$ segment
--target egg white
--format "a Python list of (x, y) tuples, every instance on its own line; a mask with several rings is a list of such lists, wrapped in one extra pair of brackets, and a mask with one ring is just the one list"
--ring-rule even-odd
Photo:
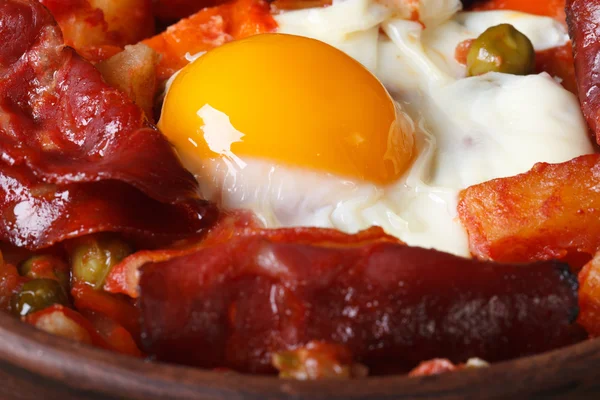
[[(243, 133), (234, 128), (226, 115), (208, 105), (203, 108), (204, 137), (222, 157), (202, 161), (183, 155), (184, 164), (196, 174), (204, 196), (226, 208), (243, 208), (253, 210), (267, 227), (309, 226), (335, 228), (347, 232), (354, 232), (376, 225), (411, 245), (433, 248), (469, 257), (467, 234), (457, 218), (456, 206), (459, 191), (474, 184), (527, 171), (537, 162), (562, 162), (593, 151), (577, 99), (547, 74), (520, 76), (495, 73), (466, 78), (466, 69), (453, 58), (456, 46), (465, 39), (475, 38), (487, 28), (505, 22), (513, 24), (530, 38), (537, 51), (567, 44), (568, 36), (563, 26), (549, 18), (508, 11), (496, 11), (460, 13), (460, 0), (381, 1), (363, 0), (335, 0), (331, 7), (284, 12), (276, 17), (280, 32), (311, 37), (333, 45), (358, 60), (381, 80), (398, 103), (398, 108), (415, 134), (417, 155), (409, 171), (394, 184), (383, 187), (342, 177), (252, 158), (240, 158), (227, 152), (233, 142), (243, 139)], [(415, 8), (421, 21), (409, 20)]]
[[(200, 161), (192, 154), (181, 154), (183, 162), (195, 175), (199, 182), (202, 195), (228, 209), (251, 209), (268, 228), (303, 226), (334, 228), (351, 233), (376, 225), (383, 227), (387, 232), (413, 244), (436, 248), (462, 255), (468, 255), (467, 241), (461, 226), (455, 222), (457, 191), (451, 188), (431, 187), (426, 182), (429, 178), (431, 157), (435, 147), (435, 139), (424, 130), (414, 125), (411, 118), (399, 108), (400, 118), (404, 130), (413, 131), (416, 137), (417, 156), (409, 172), (394, 184), (384, 187), (327, 173), (273, 163), (272, 161), (246, 157), (242, 159), (231, 153), (231, 144), (243, 139), (243, 134), (234, 127), (225, 114), (209, 106), (204, 106), (199, 112), (204, 122), (200, 136), (219, 157)], [(436, 229), (432, 229), (431, 221), (436, 221)]]

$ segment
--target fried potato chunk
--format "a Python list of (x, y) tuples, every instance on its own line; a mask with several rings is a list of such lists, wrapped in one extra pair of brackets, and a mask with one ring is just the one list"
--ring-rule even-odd
[(154, 34), (154, 22), (153, 18), (151, 0), (88, 0), (91, 6), (102, 11), (104, 15), (104, 18), (108, 25), (109, 31), (115, 32), (117, 39), (121, 45), (132, 44), (141, 40)]
[(175, 21), (179, 19), (187, 17), (200, 10), (207, 7), (212, 7), (227, 2), (227, 0), (153, 0), (152, 4), (155, 17), (162, 21)]
[(600, 247), (600, 154), (579, 157), (561, 164), (538, 163), (529, 172), (512, 177), (497, 179), (467, 188), (460, 193), (458, 209), (460, 219), (468, 232), (471, 252), (477, 258), (508, 262), (524, 262), (537, 260), (560, 259), (583, 253), (593, 255)]
[(583, 326), (591, 336), (595, 337), (600, 336), (600, 253), (597, 253), (591, 261), (583, 268), (579, 274), (579, 282), (580, 286), (579, 293), (579, 302), (580, 312), (578, 320), (579, 324)]
[(39, 0), (42, 4), (48, 8), (58, 23), (63, 33), (66, 44), (74, 48), (89, 61), (96, 62), (104, 60), (121, 51), (125, 45), (135, 43), (154, 34), (154, 22), (150, 0)]
[(244, 38), (256, 34), (274, 31), (277, 25), (270, 13), (269, 5), (265, 1), (259, 0), (236, 0), (236, 1), (216, 7), (205, 9), (169, 27), (166, 31), (143, 42), (156, 51), (162, 56), (158, 69), (158, 77), (160, 81), (166, 80), (174, 73), (188, 64), (189, 60), (186, 56), (192, 55), (212, 49), (232, 40)]
[(157, 86), (156, 77), (156, 70), (159, 59), (159, 55), (149, 47), (140, 43), (135, 45), (126, 46), (124, 51), (115, 55), (109, 59), (100, 63), (96, 66), (100, 71), (108, 84), (126, 93), (139, 107), (143, 109), (147, 116), (151, 119), (153, 114), (152, 111)]

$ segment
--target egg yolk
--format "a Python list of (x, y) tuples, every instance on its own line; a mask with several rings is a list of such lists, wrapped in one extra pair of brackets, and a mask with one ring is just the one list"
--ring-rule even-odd
[(180, 71), (168, 89), (158, 127), (188, 160), (190, 155), (201, 160), (221, 156), (212, 150), (206, 136), (207, 129), (199, 111), (207, 105), (227, 116), (232, 126), (243, 135), (230, 143), (230, 152), (243, 160), (244, 156), (271, 160), (279, 164), (308, 168), (380, 184), (391, 183), (406, 170), (411, 160), (414, 146), (413, 132), (382, 84), (358, 62), (335, 48), (320, 41), (298, 36), (278, 34), (263, 34), (226, 44), (208, 52)]

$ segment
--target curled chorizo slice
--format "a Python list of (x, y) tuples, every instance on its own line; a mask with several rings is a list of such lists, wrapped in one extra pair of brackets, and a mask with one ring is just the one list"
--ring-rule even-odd
[(583, 113), (592, 132), (596, 138), (596, 141), (600, 143), (600, 12), (600, 0), (567, 0), (566, 11), (569, 33), (573, 43), (573, 51), (579, 96)]
[(0, 40), (8, 45), (0, 46), (0, 213), (0, 240), (35, 249), (49, 246), (66, 238), (103, 230), (115, 230), (155, 237), (180, 237), (202, 230), (217, 211), (197, 197), (197, 184), (193, 176), (183, 168), (171, 146), (158, 130), (147, 121), (143, 111), (122, 92), (107, 85), (97, 70), (63, 42), (61, 31), (48, 11), (38, 1), (7, 0), (0, 2)]
[(353, 235), (315, 228), (269, 230), (244, 227), (237, 233), (233, 232), (226, 241), (216, 242), (142, 266), (139, 283), (144, 351), (160, 360), (204, 367), (224, 367), (247, 372), (273, 373), (272, 355), (304, 346), (313, 341), (345, 345), (354, 361), (365, 365), (375, 373), (410, 370), (423, 360), (442, 357), (459, 364), (473, 357), (497, 361), (544, 351), (578, 341), (584, 333), (572, 323), (577, 316), (577, 282), (566, 265), (552, 261), (530, 264), (499, 264), (466, 259), (433, 250), (411, 247), (392, 240), (380, 230)]

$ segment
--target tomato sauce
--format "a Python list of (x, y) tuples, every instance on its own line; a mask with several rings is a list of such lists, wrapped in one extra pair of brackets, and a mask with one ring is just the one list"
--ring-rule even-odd
[(552, 17), (564, 23), (565, 21), (565, 0), (489, 0), (476, 5), (471, 9), (476, 10), (494, 10), (499, 9), (520, 11), (540, 15)]

